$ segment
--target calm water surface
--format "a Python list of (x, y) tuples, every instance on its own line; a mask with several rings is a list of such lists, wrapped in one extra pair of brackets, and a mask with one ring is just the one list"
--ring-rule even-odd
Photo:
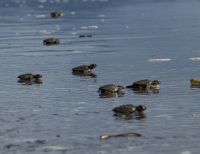
[[(200, 115), (199, 111), (200, 89), (191, 89), (189, 83), (190, 78), (200, 78), (200, 61), (193, 61), (189, 58), (200, 57), (200, 45), (199, 41), (200, 31), (200, 1), (196, 0), (128, 0), (124, 1), (116, 0), (35, 0), (1, 0), (0, 5), (0, 94), (0, 153), (11, 154), (43, 154), (47, 153), (54, 154), (67, 153), (78, 154), (83, 153), (100, 154), (121, 153), (125, 154), (134, 153), (141, 154), (170, 153), (183, 154), (199, 154), (200, 135), (199, 131), (200, 125)], [(137, 94), (127, 89), (124, 97), (112, 98), (100, 98), (97, 91), (99, 86), (109, 83), (127, 85), (142, 79), (156, 79), (161, 81), (161, 89), (159, 94)], [(119, 105), (128, 103), (137, 104), (143, 104), (147, 106), (146, 117), (140, 120), (134, 119), (127, 120), (113, 116), (112, 108)], [(97, 75), (97, 79), (84, 77), (79, 77), (71, 75), (71, 68), (81, 64), (89, 64), (94, 63), (99, 65), (94, 71)], [(17, 83), (17, 76), (26, 72), (42, 73), (44, 84), (24, 86)], [(98, 137), (102, 134), (115, 134), (125, 132), (135, 132), (143, 135), (139, 138), (118, 138), (102, 141)], [(57, 46), (43, 46), (42, 40), (49, 37), (58, 37), (62, 43)], [(63, 11), (64, 17), (57, 19), (51, 19), (49, 13), (53, 11)], [(91, 34), (93, 38), (78, 38), (82, 34)], [(155, 62), (154, 59), (168, 59), (168, 61)]]

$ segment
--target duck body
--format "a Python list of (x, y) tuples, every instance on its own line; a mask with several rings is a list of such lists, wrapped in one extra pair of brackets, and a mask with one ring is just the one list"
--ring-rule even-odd
[(127, 105), (122, 105), (114, 108), (112, 111), (116, 112), (115, 113), (127, 115), (134, 113), (140, 114), (144, 112), (146, 110), (146, 106), (142, 105), (135, 106), (131, 104), (125, 104)]
[(99, 87), (99, 92), (102, 93), (120, 93), (118, 94), (123, 93), (124, 93), (124, 87), (120, 85), (109, 84)]
[(136, 82), (135, 82), (131, 85), (130, 85), (125, 88), (130, 88), (136, 91), (142, 91), (154, 89), (155, 90), (159, 90), (160, 88), (160, 82), (157, 80), (153, 80), (153, 81), (145, 79), (146, 80), (140, 80)]
[(60, 44), (60, 43), (59, 39), (55, 38), (46, 38), (48, 39), (44, 39), (43, 42), (44, 45), (56, 45)]

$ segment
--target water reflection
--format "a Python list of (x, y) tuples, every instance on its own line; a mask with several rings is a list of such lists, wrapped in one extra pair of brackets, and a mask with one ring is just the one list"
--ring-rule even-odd
[(160, 90), (158, 89), (152, 89), (146, 88), (148, 89), (139, 89), (141, 90), (135, 89), (130, 89), (136, 94), (148, 95), (153, 94), (159, 94), (160, 92)]
[(100, 98), (113, 98), (122, 97), (126, 94), (124, 93), (113, 93), (109, 92), (111, 93), (105, 92), (101, 92), (99, 95)]
[(73, 75), (82, 77), (86, 77), (97, 78), (97, 75), (93, 73), (88, 74), (82, 73), (72, 72)]
[(126, 114), (118, 113), (114, 113), (113, 115), (116, 119), (117, 121), (118, 119), (122, 120), (120, 119), (125, 120), (131, 120), (135, 119), (140, 120), (146, 118), (146, 115), (143, 113), (138, 113)]

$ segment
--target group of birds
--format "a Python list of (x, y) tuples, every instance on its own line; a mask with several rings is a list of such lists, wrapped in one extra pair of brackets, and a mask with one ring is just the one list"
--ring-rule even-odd
[[(146, 110), (146, 106), (142, 105), (138, 105), (136, 106), (131, 104), (127, 104), (125, 105), (121, 105), (116, 107), (111, 111), (113, 111), (115, 116), (130, 117), (128, 116), (142, 117), (144, 116), (143, 112)], [(145, 79), (146, 80), (140, 80), (130, 85), (126, 86), (126, 88), (132, 89), (133, 91), (143, 93), (147, 93), (151, 92), (155, 93), (159, 93), (160, 86), (160, 82), (157, 80), (153, 80), (153, 81)], [(98, 90), (100, 97), (119, 97), (124, 95), (125, 94), (125, 86), (112, 84), (107, 84), (102, 86), (98, 88)], [(96, 74), (93, 73), (92, 70), (97, 67), (97, 64), (93, 64), (89, 65), (82, 65), (72, 68), (72, 73), (73, 75), (84, 76), (88, 76), (94, 78), (96, 78)], [(40, 74), (24, 73), (26, 74), (19, 75), (18, 78), (18, 82), (22, 84), (30, 85), (35, 84), (42, 84), (42, 75)], [(137, 133), (130, 132), (128, 133), (119, 134), (113, 135), (102, 135), (101, 134), (100, 139), (107, 139), (113, 137), (124, 137), (141, 136), (141, 135)], [(43, 40), (43, 44), (48, 46), (49, 45), (56, 45), (60, 44), (60, 43), (59, 39), (55, 38), (48, 38)], [(52, 18), (58, 18), (63, 16), (63, 13), (59, 12), (53, 12), (50, 14)], [(92, 35), (80, 35), (79, 38), (90, 37), (92, 37)]]

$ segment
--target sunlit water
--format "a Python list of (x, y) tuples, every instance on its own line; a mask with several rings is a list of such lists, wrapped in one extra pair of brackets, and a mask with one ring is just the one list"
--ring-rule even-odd
[[(153, 154), (158, 153), (199, 154), (200, 137), (199, 131), (200, 125), (200, 107), (199, 103), (200, 95), (200, 89), (191, 89), (189, 83), (190, 78), (200, 79), (200, 42), (200, 2), (196, 0), (129, 0), (125, 1), (117, 0), (42, 0), (35, 1), (14, 0), (1, 0), (0, 5), (0, 94), (0, 153), (11, 154), (23, 154), (32, 153), (43, 154), (47, 153), (54, 154), (70, 153), (77, 154), (84, 153), (99, 154), (122, 153)], [(126, 90), (125, 96), (116, 98), (100, 98), (97, 91), (99, 86), (109, 83), (128, 85), (140, 79), (156, 79), (161, 81), (161, 89), (159, 94), (140, 94), (134, 93), (130, 90)], [(145, 119), (132, 119), (128, 120), (114, 117), (112, 111), (113, 107), (126, 103), (142, 104), (147, 107)], [(98, 66), (94, 71), (98, 79), (84, 77), (72, 76), (71, 68), (83, 64), (90, 64), (95, 62)], [(17, 76), (26, 72), (39, 73), (43, 74), (43, 85), (22, 85), (17, 83)], [(98, 138), (103, 134), (115, 134), (124, 132), (133, 132), (140, 133), (143, 137), (135, 138), (115, 138), (103, 141)], [(49, 37), (60, 38), (61, 44), (56, 46), (43, 46), (42, 40)], [(57, 19), (52, 19), (49, 14), (53, 11), (60, 11), (64, 13), (64, 17)], [(90, 34), (93, 38), (78, 38), (83, 34)]]

